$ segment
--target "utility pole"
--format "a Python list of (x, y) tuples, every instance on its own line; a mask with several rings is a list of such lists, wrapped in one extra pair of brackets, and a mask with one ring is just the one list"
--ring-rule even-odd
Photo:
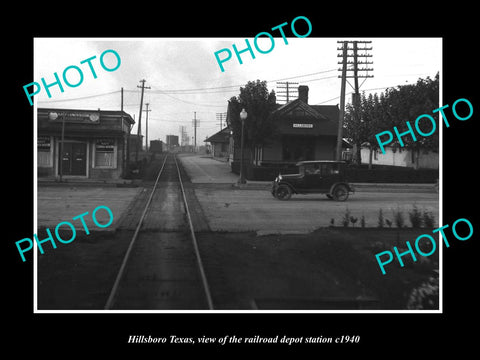
[(345, 102), (345, 92), (346, 80), (347, 58), (347, 51), (348, 41), (344, 41), (342, 48), (342, 56), (343, 62), (342, 60), (343, 67), (342, 65), (341, 87), (340, 104), (338, 124), (337, 139), (336, 152), (335, 156), (337, 161), (341, 160), (341, 155), (343, 136), (343, 125)]
[[(358, 48), (358, 44), (370, 44), (372, 41), (339, 41), (336, 43), (341, 43), (342, 47), (336, 49), (343, 52), (342, 54), (338, 54), (337, 57), (342, 57), (342, 61), (337, 64), (342, 64), (342, 68), (337, 70), (342, 71), (341, 80), (341, 90), (339, 116), (339, 120), (337, 137), (336, 160), (341, 160), (341, 156), (343, 136), (343, 126), (345, 103), (345, 90), (347, 78), (354, 78), (354, 88), (349, 82), (349, 84), (354, 90), (352, 97), (352, 103), (354, 107), (354, 116), (358, 123), (360, 100), (359, 88), (363, 83), (359, 86), (358, 81), (359, 78), (370, 78), (374, 75), (369, 75), (367, 71), (373, 71), (373, 67), (368, 69), (368, 64), (373, 64), (373, 62), (367, 60), (363, 61), (359, 61), (358, 58), (361, 57), (368, 58), (373, 56), (366, 51), (372, 50), (372, 47), (368, 47)], [(353, 71), (353, 75), (347, 75), (347, 71)], [(367, 65), (365, 68), (359, 68), (358, 65)], [(359, 54), (358, 50), (366, 52), (363, 54)], [(347, 65), (353, 65), (353, 68), (347, 68)], [(359, 74), (360, 71), (365, 71), (366, 73)], [(348, 58), (353, 58), (353, 61), (349, 61)], [(349, 53), (348, 50), (353, 51), (353, 53)], [(352, 47), (348, 46), (352, 43)]]
[(148, 152), (148, 112), (152, 111), (148, 109), (149, 105), (149, 103), (144, 104), (146, 105), (146, 110), (142, 110), (145, 111), (146, 111), (146, 152)]
[(197, 127), (199, 126), (199, 122), (196, 117), (196, 112), (194, 112), (194, 119), (192, 120), (192, 124), (194, 128), (194, 152), (197, 152)]
[[(276, 82), (277, 86), (280, 90), (285, 90), (283, 91), (277, 91), (276, 96), (279, 97), (284, 97), (286, 98), (286, 102), (287, 104), (290, 100), (290, 99), (295, 95), (290, 93), (296, 93), (297, 98), (298, 96), (298, 86), (291, 87), (291, 85), (298, 85), (298, 83), (294, 82), (290, 82), (286, 81), (288, 82)], [(278, 85), (280, 85), (282, 86), (278, 86)]]
[(142, 111), (143, 101), (144, 89), (150, 89), (150, 87), (145, 87), (145, 84), (146, 80), (144, 79), (139, 81), (142, 83), (142, 87), (137, 85), (138, 88), (141, 88), (141, 98), (140, 102), (139, 119), (137, 131), (137, 138), (136, 151), (135, 160), (138, 161), (138, 156), (139, 148), (141, 145), (140, 137), (141, 135), (141, 121)]
[(122, 132), (123, 136), (123, 149), (122, 170), (122, 177), (124, 177), (126, 173), (126, 167), (128, 156), (128, 137), (129, 133), (125, 134), (123, 132), (124, 116), (123, 118), (124, 102), (123, 104), (124, 96), (123, 87), (121, 87), (121, 119), (120, 128)]
[(219, 120), (220, 130), (224, 129), (223, 128), (223, 117), (225, 116), (226, 119), (226, 113), (216, 113), (217, 120)]

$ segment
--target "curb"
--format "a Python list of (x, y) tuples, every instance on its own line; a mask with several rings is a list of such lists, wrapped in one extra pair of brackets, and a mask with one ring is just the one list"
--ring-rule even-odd
[(120, 182), (92, 180), (84, 181), (79, 180), (65, 181), (61, 182), (53, 180), (37, 180), (37, 186), (42, 187), (103, 187), (119, 187), (117, 188), (125, 187), (132, 188), (140, 186), (138, 182), (132, 180)]
[[(436, 184), (427, 184), (423, 183), (419, 184), (395, 183), (351, 183), (356, 192), (373, 192), (378, 191), (401, 192), (419, 192), (438, 193), (438, 190)], [(244, 184), (233, 183), (232, 188), (243, 190), (270, 190), (272, 182), (247, 182), (248, 183)]]

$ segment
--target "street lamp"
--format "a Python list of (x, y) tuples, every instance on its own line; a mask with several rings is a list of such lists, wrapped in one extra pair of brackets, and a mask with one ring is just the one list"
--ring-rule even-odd
[(245, 179), (244, 170), (244, 123), (247, 118), (248, 115), (244, 108), (243, 108), (241, 112), (240, 111), (241, 127), (241, 155), (240, 174), (240, 178), (238, 182), (240, 184), (244, 184), (246, 183)]

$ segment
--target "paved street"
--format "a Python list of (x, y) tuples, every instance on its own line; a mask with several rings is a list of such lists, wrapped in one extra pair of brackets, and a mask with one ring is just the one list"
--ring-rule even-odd
[(256, 231), (261, 233), (280, 232), (308, 232), (317, 228), (331, 225), (332, 218), (335, 226), (340, 226), (348, 208), (352, 217), (357, 218), (355, 226), (359, 227), (361, 217), (365, 216), (366, 227), (377, 227), (379, 211), (381, 208), (384, 218), (392, 222), (394, 227), (394, 212), (402, 212), (406, 227), (410, 225), (408, 214), (415, 204), (419, 210), (431, 212), (438, 224), (439, 210), (439, 195), (427, 187), (420, 185), (402, 185), (398, 184), (362, 187), (345, 202), (337, 202), (327, 199), (325, 195), (295, 195), (288, 201), (280, 201), (272, 197), (268, 189), (268, 182), (251, 182), (243, 190), (233, 185), (238, 180), (238, 176), (230, 172), (228, 164), (202, 156), (187, 154), (179, 156), (195, 188), (195, 193), (207, 219), (211, 230), (216, 231)]
[(313, 231), (315, 228), (329, 226), (333, 218), (335, 226), (341, 226), (342, 220), (348, 208), (353, 217), (358, 219), (355, 226), (359, 227), (361, 215), (365, 216), (366, 227), (377, 227), (379, 210), (382, 209), (384, 218), (393, 221), (393, 212), (399, 210), (403, 215), (406, 225), (410, 226), (408, 212), (412, 210), (415, 203), (420, 211), (427, 210), (434, 214), (436, 222), (438, 224), (438, 194), (430, 193), (404, 193), (384, 192), (380, 193), (366, 192), (359, 192), (353, 195), (345, 202), (338, 202), (327, 199), (325, 195), (295, 195), (288, 201), (280, 201), (274, 198), (268, 191), (261, 190), (220, 189), (209, 186), (197, 185), (195, 192), (208, 220), (211, 230), (218, 231), (234, 231), (291, 232)]
[[(211, 230), (216, 231), (257, 231), (261, 233), (278, 232), (308, 232), (317, 228), (331, 225), (332, 218), (335, 226), (340, 226), (348, 208), (352, 216), (357, 219), (355, 226), (360, 226), (360, 220), (363, 214), (367, 227), (377, 227), (379, 210), (382, 209), (384, 218), (393, 222), (393, 212), (399, 210), (403, 215), (406, 225), (410, 226), (408, 214), (416, 203), (419, 210), (432, 212), (438, 225), (439, 207), (439, 195), (431, 191), (423, 191), (410, 185), (411, 191), (408, 187), (400, 191), (396, 189), (381, 189), (377, 192), (372, 189), (358, 191), (345, 202), (337, 202), (329, 200), (323, 195), (295, 195), (288, 201), (280, 201), (272, 197), (268, 190), (268, 182), (251, 182), (243, 189), (234, 186), (239, 177), (231, 172), (228, 164), (203, 156), (182, 153), (179, 157), (193, 184), (194, 190), (204, 216)], [(53, 227), (60, 222), (67, 221), (76, 216), (87, 211), (91, 214), (94, 208), (100, 205), (107, 205), (114, 213), (114, 223), (104, 230), (114, 230), (122, 216), (129, 216), (126, 210), (139, 192), (146, 191), (143, 187), (132, 188), (73, 186), (38, 186), (38, 226), (43, 227)], [(98, 211), (98, 222), (108, 222), (108, 214)], [(88, 227), (99, 230), (92, 222), (91, 216), (85, 217)], [(80, 230), (82, 226), (80, 221), (73, 221)]]

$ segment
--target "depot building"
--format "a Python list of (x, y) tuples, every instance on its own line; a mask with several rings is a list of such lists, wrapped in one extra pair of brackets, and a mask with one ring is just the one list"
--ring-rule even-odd
[(128, 137), (132, 127), (135, 122), (131, 116), (123, 111), (61, 109), (37, 108), (37, 173), (39, 178), (56, 178), (115, 179), (122, 178), (125, 174), (128, 150)]
[[(272, 180), (280, 173), (288, 173), (297, 171), (295, 165), (298, 161), (311, 160), (334, 160), (336, 156), (336, 150), (338, 127), (339, 109), (337, 105), (310, 105), (308, 101), (309, 87), (300, 85), (298, 89), (298, 98), (282, 105), (277, 104), (271, 115), (274, 115), (278, 135), (267, 144), (263, 146), (251, 148), (245, 147), (244, 154), (244, 164), (247, 180)], [(225, 129), (205, 140), (211, 142), (213, 149), (228, 149), (232, 171), (238, 174), (240, 169), (241, 149), (240, 144), (234, 142), (229, 129)], [(340, 158), (345, 160), (348, 153), (349, 144), (343, 142)], [(227, 124), (231, 115), (230, 104), (227, 109)], [(213, 156), (218, 156), (214, 151)]]

